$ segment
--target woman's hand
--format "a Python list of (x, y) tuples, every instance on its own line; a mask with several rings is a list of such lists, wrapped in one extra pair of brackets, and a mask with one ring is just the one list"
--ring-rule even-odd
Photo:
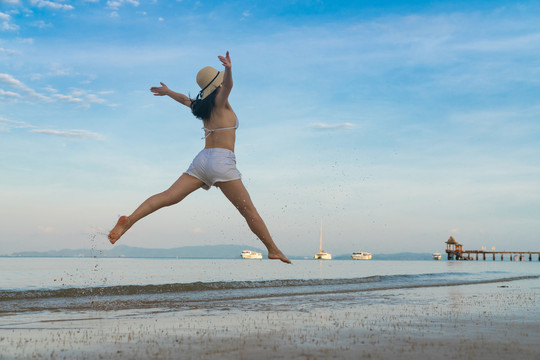
[(154, 93), (154, 96), (164, 96), (169, 95), (170, 91), (170, 90), (164, 83), (160, 82), (160, 84), (163, 86), (159, 87), (153, 87), (149, 90)]
[(228, 102), (228, 97), (232, 89), (233, 85), (231, 65), (231, 61), (228, 50), (225, 57), (219, 55), (218, 57), (222, 64), (225, 68), (224, 73), (223, 80), (220, 86), (215, 99), (215, 105), (222, 107), (226, 106)]
[(228, 50), (225, 57), (221, 56), (218, 56), (219, 59), (222, 63), (225, 68), (231, 68), (231, 61)]
[(188, 107), (191, 107), (192, 100), (188, 97), (186, 95), (175, 92), (169, 89), (164, 83), (161, 82), (159, 83), (163, 86), (159, 87), (151, 87), (151, 92), (154, 93), (154, 96), (168, 96), (175, 100), (176, 101)]

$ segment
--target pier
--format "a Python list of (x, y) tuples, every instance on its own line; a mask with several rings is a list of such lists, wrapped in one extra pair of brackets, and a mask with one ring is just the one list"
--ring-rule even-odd
[(463, 250), (463, 245), (458, 243), (451, 235), (450, 238), (445, 242), (447, 245), (446, 251), (448, 260), (474, 260), (472, 255), (475, 255), (475, 259), (478, 261), (480, 257), (485, 261), (491, 255), (494, 262), (500, 254), (500, 260), (504, 261), (504, 254), (509, 255), (510, 261), (523, 261), (527, 260), (532, 261), (535, 254), (540, 262), (540, 252), (524, 251), (497, 251), (475, 250)]

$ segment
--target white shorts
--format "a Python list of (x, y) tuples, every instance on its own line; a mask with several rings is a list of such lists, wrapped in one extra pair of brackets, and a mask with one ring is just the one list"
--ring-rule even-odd
[(241, 179), (241, 174), (236, 167), (236, 161), (235, 154), (230, 150), (222, 148), (211, 148), (207, 149), (203, 149), (194, 159), (185, 173), (186, 173), (200, 180), (204, 183), (203, 187), (206, 191), (217, 182), (223, 182)]

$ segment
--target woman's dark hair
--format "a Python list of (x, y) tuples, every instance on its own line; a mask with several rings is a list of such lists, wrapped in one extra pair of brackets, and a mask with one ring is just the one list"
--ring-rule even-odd
[(213, 109), (217, 92), (218, 91), (214, 91), (205, 98), (201, 100), (201, 99), (192, 100), (191, 104), (191, 108), (193, 115), (202, 120), (208, 120)]

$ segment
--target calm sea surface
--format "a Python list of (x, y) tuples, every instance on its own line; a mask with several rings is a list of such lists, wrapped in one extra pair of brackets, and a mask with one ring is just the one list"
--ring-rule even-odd
[(3, 316), (14, 316), (31, 312), (60, 312), (100, 310), (116, 310), (156, 308), (165, 309), (197, 308), (206, 304), (244, 299), (267, 299), (265, 303), (280, 302), (287, 298), (321, 294), (374, 293), (384, 290), (392, 290), (492, 283), (502, 283), (515, 280), (529, 280), (530, 286), (539, 286), (540, 262), (480, 261), (418, 261), (334, 260), (329, 261), (295, 260), (292, 266), (269, 260), (218, 260), (102, 258), (7, 258), (0, 258), (0, 322)]

